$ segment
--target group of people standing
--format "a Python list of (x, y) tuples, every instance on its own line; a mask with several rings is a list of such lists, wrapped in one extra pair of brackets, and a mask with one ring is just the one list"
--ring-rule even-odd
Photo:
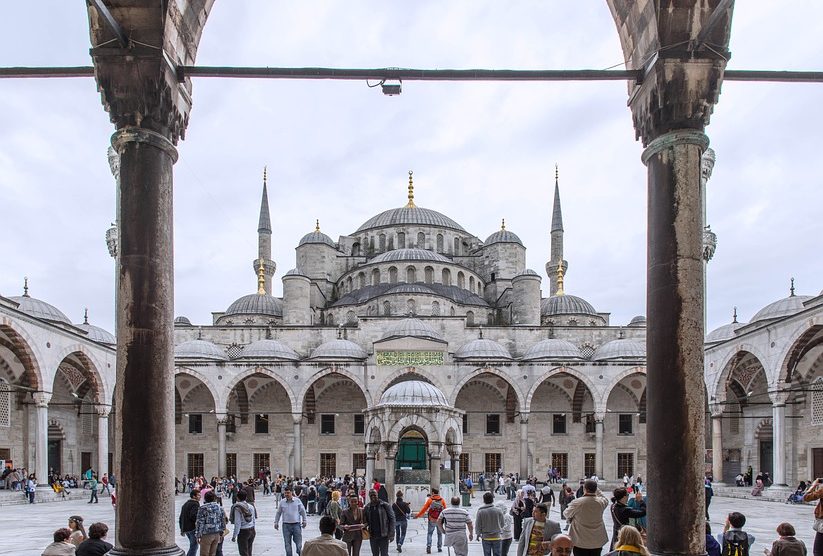
[(105, 556), (114, 546), (105, 540), (109, 529), (105, 523), (100, 522), (92, 523), (86, 532), (82, 516), (74, 515), (68, 518), (67, 527), (58, 529), (53, 533), (53, 542), (43, 551), (42, 556)]

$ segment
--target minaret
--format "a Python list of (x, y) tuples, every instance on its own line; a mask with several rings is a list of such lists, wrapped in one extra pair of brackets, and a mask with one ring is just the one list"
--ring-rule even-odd
[(276, 270), (276, 264), (271, 257), (272, 252), (271, 243), (271, 238), (272, 234), (268, 201), (267, 188), (267, 168), (264, 166), (263, 179), (263, 189), (260, 209), (258, 229), (258, 258), (253, 261), (253, 268), (257, 276), (261, 265), (264, 270), (264, 289), (267, 294), (272, 295), (272, 278)]
[(563, 260), (563, 236), (564, 232), (562, 218), (562, 213), (559, 189), (559, 170), (557, 164), (555, 167), (555, 185), (551, 227), (550, 261), (546, 265), (546, 271), (549, 278), (550, 290), (550, 296), (557, 295), (559, 286), (557, 280), (554, 278), (558, 276), (558, 269), (561, 269), (560, 275), (564, 275), (568, 267), (568, 263)]
[(704, 334), (707, 326), (707, 304), (705, 301), (707, 298), (707, 266), (709, 262), (713, 257), (717, 244), (717, 235), (712, 231), (707, 219), (707, 183), (711, 177), (716, 160), (716, 155), (714, 149), (708, 148), (703, 154), (701, 160), (701, 200), (703, 207), (703, 271), (704, 293)]

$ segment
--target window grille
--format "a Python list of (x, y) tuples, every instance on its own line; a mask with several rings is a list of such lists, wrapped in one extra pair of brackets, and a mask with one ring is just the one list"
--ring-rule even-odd
[(0, 378), (0, 427), (11, 427), (11, 410), (12, 404), (11, 389), (9, 383), (4, 379)]
[(823, 377), (818, 377), (816, 381), (813, 383), (811, 397), (811, 419), (812, 425), (823, 425)]

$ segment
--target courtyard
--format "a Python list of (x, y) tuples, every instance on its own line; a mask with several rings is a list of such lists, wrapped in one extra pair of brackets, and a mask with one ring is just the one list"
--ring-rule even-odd
[[(108, 497), (101, 497), (99, 504), (88, 504), (86, 498), (78, 498), (70, 501), (30, 505), (6, 506), (0, 514), (0, 530), (5, 532), (0, 541), (0, 555), (39, 556), (50, 542), (53, 531), (59, 527), (64, 527), (70, 514), (84, 517), (86, 527), (97, 521), (105, 522), (110, 528), (109, 543), (114, 541), (114, 512)], [(762, 554), (764, 548), (770, 548), (772, 541), (776, 539), (775, 526), (785, 520), (795, 526), (798, 538), (804, 542), (810, 552), (813, 541), (812, 517), (813, 507), (806, 505), (789, 505), (781, 503), (727, 498), (715, 496), (710, 506), (712, 532), (721, 532), (726, 515), (732, 511), (739, 511), (747, 516), (746, 530), (757, 538), (750, 552), (753, 556)], [(274, 497), (263, 497), (258, 492), (257, 505), (259, 517), (253, 554), (271, 556), (285, 554), (281, 534), (272, 527), (276, 510)], [(425, 554), (426, 519), (418, 519), (410, 522), (403, 554)], [(180, 533), (176, 524), (180, 508), (189, 496), (177, 495), (175, 502), (175, 513), (174, 517), (177, 543), (180, 548), (188, 549), (188, 542)], [(318, 536), (318, 516), (310, 516), (304, 535), (304, 540)], [(224, 545), (224, 555), (238, 555), (236, 546), (228, 538)], [(470, 555), (482, 555), (482, 549), (478, 542), (471, 542)], [(475, 495), (470, 511), (473, 515), (480, 503), (480, 496)], [(555, 505), (550, 514), (550, 519), (558, 521), (560, 511)], [(611, 531), (610, 512), (604, 511), (607, 529)], [(370, 556), (366, 542), (361, 551), (361, 556)], [(148, 496), (145, 504), (152, 504), (152, 498)], [(505, 500), (505, 496), (496, 496), (497, 501)], [(512, 546), (509, 553), (513, 556), (516, 547)], [(389, 552), (395, 553), (393, 544)]]

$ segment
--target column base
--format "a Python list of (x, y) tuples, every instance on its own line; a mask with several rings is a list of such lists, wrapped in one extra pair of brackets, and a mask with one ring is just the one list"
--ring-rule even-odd
[(175, 545), (175, 546), (161, 548), (147, 549), (129, 549), (118, 547), (113, 548), (108, 554), (110, 556), (185, 556), (185, 551)]

